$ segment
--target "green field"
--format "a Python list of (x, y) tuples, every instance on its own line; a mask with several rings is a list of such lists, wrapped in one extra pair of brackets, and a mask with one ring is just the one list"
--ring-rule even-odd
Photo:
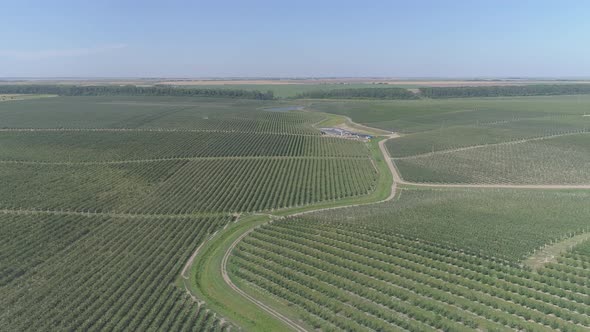
[[(0, 308), (0, 331), (118, 330), (141, 331), (273, 331), (289, 329), (285, 320), (263, 308), (268, 306), (305, 330), (460, 331), (483, 330), (582, 331), (590, 328), (588, 223), (590, 191), (582, 189), (477, 188), (477, 184), (577, 185), (589, 183), (588, 96), (573, 96), (387, 101), (296, 100), (282, 101), (190, 97), (86, 96), (20, 100), (0, 104)], [(396, 138), (377, 137), (368, 142), (322, 135), (317, 126), (342, 126), (384, 135), (392, 131), (403, 134)], [(422, 183), (393, 185), (386, 152), (390, 154), (405, 181)], [(222, 278), (226, 267), (231, 281), (251, 298), (243, 297)], [(268, 111), (288, 105), (306, 106), (304, 111)], [(436, 183), (467, 184), (472, 187), (443, 187)], [(552, 253), (551, 260), (541, 261), (540, 252)], [(579, 245), (564, 253), (573, 239)]]
[(408, 157), (396, 158), (395, 162), (405, 180), (413, 182), (458, 183), (513, 184), (559, 185), (568, 184), (590, 184), (590, 174), (587, 169), (586, 165), (590, 165), (590, 131), (582, 134), (567, 134), (546, 139), (523, 142), (512, 142), (505, 144), (487, 145), (475, 148), (456, 151), (438, 152)]
[(4, 214), (0, 216), (0, 224), (3, 230), (0, 236), (2, 255), (0, 259), (0, 304), (3, 309), (0, 319), (0, 329), (5, 331), (102, 330), (205, 330), (218, 331), (225, 330), (227, 325), (206, 308), (193, 301), (185, 292), (173, 284), (191, 253), (206, 236), (229, 222), (230, 217), (194, 218), (143, 218), (95, 216), (71, 216), (60, 214)]
[(295, 219), (263, 227), (242, 241), (232, 260), (232, 272), (247, 288), (280, 298), (307, 323), (320, 330), (403, 330), (426, 331), (444, 330), (455, 331), (481, 330), (582, 331), (590, 328), (587, 275), (576, 275), (577, 267), (584, 260), (562, 263), (559, 268), (548, 268), (533, 272), (427, 241), (398, 235), (394, 232), (351, 224), (338, 224)]
[(548, 331), (552, 330), (583, 331), (590, 327), (589, 310), (590, 298), (586, 295), (589, 291), (587, 253), (584, 245), (534, 272), (521, 264), (521, 260), (545, 245), (590, 231), (588, 202), (590, 191), (550, 191), (503, 189), (426, 189), (403, 186), (396, 200), (385, 203), (327, 211), (275, 222), (257, 229), (240, 243), (230, 262), (231, 277), (252, 294), (266, 294), (282, 304), (291, 315), (320, 330), (406, 330), (417, 331), (438, 330), (463, 331), (476, 330), (507, 330)]
[(304, 207), (363, 197), (376, 191), (380, 171), (374, 164), (368, 143), (323, 136), (312, 125), (324, 118), (321, 114), (305, 112), (270, 112), (263, 109), (281, 103), (230, 99), (149, 97), (57, 97), (1, 103), (0, 108), (0, 224), (2, 231), (0, 237), (0, 306), (7, 309), (0, 314), (0, 330), (14, 331), (27, 330), (225, 330), (234, 324), (214, 313), (178, 283), (181, 270), (194, 250), (208, 237), (219, 231), (240, 213)]
[(547, 243), (551, 243), (578, 233), (590, 231), (590, 224), (587, 218), (590, 208), (586, 203), (590, 196), (590, 190), (555, 190), (551, 191), (514, 189), (468, 188), (418, 188), (410, 186), (402, 186), (395, 201), (381, 204), (322, 212), (302, 218), (320, 223), (356, 225), (365, 228), (373, 228), (429, 242), (447, 245), (460, 249), (506, 260), (516, 263)]
[(400, 133), (401, 137), (388, 141), (387, 146), (404, 180), (411, 182), (442, 183), (529, 184), (543, 185), (553, 184), (588, 184), (590, 180), (584, 166), (588, 163), (590, 117), (586, 116), (590, 108), (590, 96), (572, 96), (473, 98), (439, 100), (389, 101), (328, 101), (314, 102), (309, 108), (321, 111), (349, 116), (356, 122)]
[[(391, 202), (324, 211), (280, 220), (256, 229), (239, 243), (229, 262), (230, 275), (233, 281), (253, 296), (264, 299), (303, 324), (319, 330), (468, 331), (474, 330), (583, 331), (590, 328), (588, 268), (585, 241), (566, 254), (562, 244), (577, 238), (586, 239), (590, 229), (587, 190), (575, 190), (420, 187), (406, 185), (398, 187), (397, 197)], [(347, 116), (366, 125), (403, 133), (402, 137), (390, 139), (386, 145), (405, 181), (431, 183), (567, 185), (588, 184), (588, 125), (584, 110), (590, 102), (587, 96), (565, 97), (542, 97), (401, 101), (315, 101), (307, 108)], [(556, 258), (532, 271), (527, 259), (552, 246)]]

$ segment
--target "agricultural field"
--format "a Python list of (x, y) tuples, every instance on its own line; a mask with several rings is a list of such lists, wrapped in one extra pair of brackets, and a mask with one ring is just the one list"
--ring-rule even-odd
[(220, 331), (227, 330), (228, 325), (207, 308), (194, 301), (186, 292), (175, 285), (184, 263), (202, 240), (231, 221), (231, 217), (153, 218), (121, 217), (35, 213), (0, 213), (0, 249), (0, 305), (3, 309), (0, 315), (0, 331), (109, 330), (201, 330)]
[[(399, 173), (408, 184), (398, 184), (395, 199), (385, 202), (317, 212), (275, 220), (253, 230), (237, 243), (228, 264), (231, 280), (253, 297), (267, 299), (294, 321), (309, 329), (330, 330), (489, 331), (519, 330), (528, 331), (584, 331), (590, 329), (589, 294), (587, 251), (590, 228), (588, 202), (590, 191), (583, 189), (543, 190), (545, 185), (573, 186), (590, 184), (586, 165), (590, 163), (587, 108), (590, 103), (588, 96), (489, 98), (401, 101), (314, 101), (306, 108), (351, 117), (353, 121), (402, 134), (388, 140), (386, 146)], [(494, 187), (494, 185), (539, 185), (535, 189)], [(423, 182), (421, 187), (411, 182)]]
[(412, 182), (441, 183), (521, 184), (548, 185), (585, 185), (590, 184), (590, 173), (585, 165), (590, 165), (590, 132), (575, 134), (564, 134), (536, 140), (520, 141), (487, 145), (406, 157), (394, 158), (397, 167), (405, 180)]
[(365, 142), (323, 136), (312, 125), (324, 119), (321, 114), (306, 112), (272, 112), (264, 110), (284, 103), (252, 100), (170, 97), (60, 97), (0, 103), (0, 270), (0, 308), (0, 331), (103, 330), (138, 330), (142, 331), (185, 330), (223, 331), (232, 329), (233, 323), (215, 313), (187, 289), (181, 271), (193, 253), (206, 240), (237, 220), (240, 214), (303, 207), (366, 196), (375, 191), (382, 172), (375, 166), (373, 148)]
[[(382, 129), (407, 134), (439, 130), (455, 126), (492, 126), (504, 124), (510, 126), (524, 120), (540, 120), (538, 127), (556, 130), (561, 127), (566, 128), (589, 128), (583, 123), (588, 119), (584, 115), (590, 114), (590, 96), (586, 95), (570, 96), (509, 97), (479, 98), (460, 98), (436, 100), (430, 99), (385, 101), (381, 100), (335, 101), (309, 101), (308, 108), (319, 111), (348, 116), (355, 122)], [(564, 117), (566, 122), (553, 125), (543, 120), (550, 119), (558, 119)]]
[(301, 220), (293, 219), (262, 227), (240, 243), (231, 261), (232, 273), (242, 286), (262, 292), (283, 302), (306, 323), (316, 329), (358, 331), (366, 330), (455, 331), (485, 330), (568, 331), (584, 331), (590, 327), (587, 270), (576, 268), (584, 263), (584, 258), (568, 261), (556, 268), (550, 267), (532, 272), (507, 263), (490, 259), (471, 253), (377, 229), (350, 224), (318, 223), (314, 220)]
[[(78, 96), (23, 100), (0, 104), (0, 273), (0, 308), (0, 330), (149, 330), (283, 330), (286, 318), (261, 309), (270, 305), (307, 330), (528, 330), (582, 331), (590, 328), (587, 240), (590, 191), (578, 189), (449, 188), (435, 184), (590, 184), (584, 165), (590, 163), (589, 136), (582, 105), (590, 102), (587, 96), (484, 99), (389, 101), (283, 101), (185, 97)], [(322, 135), (316, 126), (344, 124), (389, 136), (368, 142)], [(425, 182), (426, 186), (390, 183), (396, 175), (388, 161), (390, 156), (406, 181)], [(526, 260), (541, 252), (557, 252), (557, 256), (533, 266)], [(580, 244), (564, 254), (552, 245), (580, 239)], [(372, 128), (360, 126), (339, 115), (348, 116)], [(229, 282), (252, 298), (239, 296)], [(388, 133), (399, 125), (400, 138)]]
[(590, 224), (587, 217), (590, 212), (587, 202), (590, 197), (590, 190), (495, 189), (491, 188), (449, 188), (401, 186), (394, 201), (383, 203), (315, 213), (301, 218), (319, 223), (355, 225), (360, 228), (373, 228), (424, 241), (435, 243), (516, 263), (522, 260), (546, 244), (556, 242), (574, 235), (590, 231)]
[(253, 294), (267, 294), (304, 324), (322, 330), (405, 330), (418, 331), (437, 330), (466, 331), (473, 330), (582, 331), (590, 328), (588, 266), (583, 244), (558, 260), (535, 271), (522, 264), (523, 259), (546, 245), (590, 230), (586, 217), (590, 212), (586, 203), (590, 196), (588, 191), (547, 191), (496, 189), (464, 189), (416, 188), (402, 187), (397, 200), (385, 203), (320, 212), (273, 222), (254, 231), (239, 243), (231, 259), (229, 268), (234, 281)]
[(206, 98), (172, 97), (138, 97), (103, 96), (99, 97), (61, 97), (31, 100), (2, 104), (0, 115), (0, 129), (115, 129), (123, 130), (128, 129), (183, 131), (189, 130), (198, 131), (220, 131), (304, 134), (320, 134), (309, 125), (322, 119), (321, 115), (290, 112), (268, 112), (263, 109), (277, 104), (273, 102), (253, 100)]
[(371, 126), (400, 133), (401, 137), (389, 140), (387, 144), (388, 150), (404, 180), (410, 182), (464, 184), (556, 185), (590, 185), (590, 179), (583, 165), (588, 164), (588, 153), (590, 125), (590, 97), (584, 95), (570, 96), (471, 98), (460, 98), (440, 100), (389, 101), (315, 102), (307, 107), (317, 110), (349, 116), (355, 121)]

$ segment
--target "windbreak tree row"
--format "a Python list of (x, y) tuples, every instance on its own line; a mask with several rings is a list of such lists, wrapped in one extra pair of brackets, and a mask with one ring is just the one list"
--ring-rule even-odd
[(345, 89), (323, 90), (314, 90), (296, 95), (296, 98), (327, 99), (392, 99), (407, 100), (418, 99), (417, 95), (405, 88), (390, 87), (386, 88), (351, 88)]
[(198, 97), (213, 97), (236, 98), (266, 100), (270, 100), (274, 99), (274, 95), (272, 91), (263, 92), (252, 90), (197, 88), (181, 88), (166, 86), (161, 86), (145, 87), (133, 85), (108, 85), (90, 86), (68, 85), (26, 85), (0, 85), (0, 94), (51, 94), (63, 96), (157, 96)]
[(541, 84), (537, 85), (501, 86), (456, 87), (424, 87), (419, 89), (421, 96), (429, 98), (453, 98), (476, 97), (529, 96), (556, 95), (565, 95), (590, 94), (590, 84), (562, 84), (544, 85)]

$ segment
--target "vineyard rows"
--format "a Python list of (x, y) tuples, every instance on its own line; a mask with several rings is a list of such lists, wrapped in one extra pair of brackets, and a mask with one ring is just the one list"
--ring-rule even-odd
[(0, 315), (0, 330), (6, 331), (99, 330), (165, 330), (188, 331), (201, 330), (220, 331), (225, 330), (229, 327), (204, 306), (200, 305), (173, 284), (191, 253), (207, 236), (229, 222), (229, 217), (169, 219), (159, 218), (141, 220), (118, 218), (43, 215), (22, 216), (0, 215), (0, 227), (4, 230), (0, 235), (0, 307), (5, 308)]
[(587, 170), (586, 165), (590, 164), (590, 134), (583, 134), (563, 136), (515, 144), (492, 145), (473, 149), (459, 151), (396, 159), (395, 162), (404, 179), (411, 182), (460, 183), (503, 184), (585, 184), (590, 183), (590, 174)]
[(0, 195), (0, 208), (13, 210), (26, 209), (42, 209), (88, 212), (155, 214), (181, 214), (203, 212), (230, 212), (267, 210), (290, 206), (300, 206), (317, 202), (367, 194), (374, 189), (378, 175), (369, 158), (318, 158), (296, 157), (278, 159), (270, 158), (177, 160), (101, 165), (70, 165), (4, 164), (0, 166), (0, 185), (3, 189)]
[(309, 112), (269, 112), (259, 109), (272, 104), (259, 101), (187, 98), (145, 97), (57, 97), (23, 101), (16, 103), (3, 103), (0, 112), (0, 127), (5, 128), (161, 128), (199, 130), (279, 133), (320, 135), (318, 131), (312, 128), (311, 124), (321, 120), (323, 116)]
[[(548, 97), (486, 98), (460, 98), (444, 100), (433, 100), (425, 99), (409, 101), (398, 100), (394, 101), (371, 100), (363, 101), (314, 101), (312, 108), (320, 111), (349, 116), (353, 121), (372, 127), (405, 134), (424, 133), (419, 135), (426, 142), (425, 152), (430, 152), (432, 143), (427, 141), (429, 136), (436, 142), (444, 143), (463, 142), (469, 140), (461, 138), (462, 128), (470, 127), (475, 128), (491, 142), (495, 140), (502, 141), (510, 140), (508, 137), (518, 135), (522, 138), (538, 136), (548, 132), (563, 131), (574, 131), (590, 127), (590, 119), (582, 117), (590, 100), (587, 96), (554, 96)], [(470, 134), (474, 130), (467, 130), (467, 134), (475, 140), (482, 139)], [(406, 151), (404, 155), (416, 154), (421, 152)], [(412, 147), (423, 149), (417, 144)], [(442, 137), (438, 141), (435, 137)], [(504, 135), (508, 138), (503, 140)]]
[(378, 174), (369, 159), (291, 159), (212, 161), (189, 161), (172, 176), (158, 187), (153, 194), (129, 209), (132, 213), (142, 211), (149, 213), (178, 213), (226, 211), (232, 212), (269, 210), (284, 207), (306, 205), (322, 201), (341, 199), (347, 197), (365, 195), (371, 192), (375, 187)]
[(212, 157), (270, 156), (306, 156), (329, 157), (368, 157), (368, 151), (364, 143), (329, 137), (258, 133), (184, 132), (87, 132), (66, 131), (62, 132), (0, 132), (0, 160), (14, 160), (68, 162), (99, 161), (104, 162), (121, 160), (175, 158)]
[(344, 223), (381, 229), (424, 241), (447, 245), (513, 262), (519, 262), (547, 244), (560, 241), (571, 236), (590, 231), (590, 225), (586, 216), (590, 215), (590, 190), (557, 191), (475, 188), (417, 188), (400, 187), (397, 199), (392, 202), (349, 208), (317, 213), (302, 218), (312, 220), (317, 223)]
[[(540, 124), (540, 119), (533, 123), (533, 120), (521, 120), (516, 127), (515, 122), (502, 122), (497, 124), (462, 126), (451, 126), (429, 131), (408, 134), (397, 139), (388, 141), (387, 146), (391, 156), (401, 158), (442, 151), (493, 144), (516, 142), (529, 139), (549, 138), (558, 135), (572, 135), (588, 131), (590, 124), (585, 124), (578, 121), (574, 123), (551, 122), (552, 118), (544, 118), (545, 124)], [(574, 118), (579, 121), (579, 115)]]
[[(230, 262), (231, 275), (243, 280), (256, 289), (273, 294), (290, 303), (307, 323), (323, 330), (405, 330), (416, 331), (439, 330), (498, 330), (515, 329), (529, 331), (583, 331), (590, 328), (590, 304), (588, 279), (571, 272), (549, 268), (541, 270), (539, 274), (473, 254), (393, 234), (380, 229), (362, 228), (357, 225), (320, 224), (313, 220), (294, 219), (267, 225), (253, 232), (240, 243)], [(563, 269), (580, 269), (568, 261)], [(589, 273), (587, 269), (577, 273)]]

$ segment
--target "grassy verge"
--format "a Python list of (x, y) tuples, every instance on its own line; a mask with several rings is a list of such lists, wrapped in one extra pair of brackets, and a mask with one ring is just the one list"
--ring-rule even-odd
[(57, 95), (41, 95), (31, 94), (33, 95), (25, 94), (0, 94), (0, 102), (7, 101), (14, 101), (32, 99), (44, 98), (53, 97), (57, 97)]
[(224, 254), (235, 240), (243, 233), (270, 220), (270, 216), (255, 215), (246, 217), (228, 227), (206, 243), (197, 257), (190, 270), (190, 279), (185, 284), (199, 299), (205, 301), (208, 307), (224, 317), (228, 318), (234, 324), (251, 331), (284, 331), (289, 329), (288, 327), (243, 297), (233, 291), (225, 282), (221, 273), (221, 264)]

